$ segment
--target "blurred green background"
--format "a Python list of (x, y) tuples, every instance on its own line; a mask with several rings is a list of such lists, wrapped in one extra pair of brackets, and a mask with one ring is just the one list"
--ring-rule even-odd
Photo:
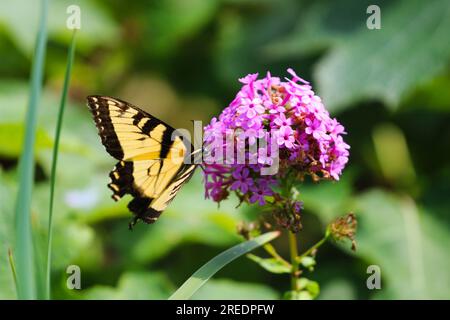
[[(41, 101), (36, 149), (36, 176), (32, 212), (36, 251), (43, 267), (48, 212), (49, 178), (54, 130), (71, 32), (65, 26), (67, 5), (80, 5), (82, 24), (77, 36), (77, 50), (63, 129), (56, 187), (53, 280), (53, 297), (64, 299), (165, 299), (198, 268), (215, 255), (242, 240), (236, 233), (236, 223), (258, 217), (258, 207), (236, 207), (235, 198), (225, 202), (218, 208), (212, 201), (204, 200), (200, 169), (155, 225), (138, 224), (132, 233), (126, 227), (131, 217), (126, 208), (126, 200), (114, 204), (106, 187), (109, 172), (115, 161), (104, 151), (85, 103), (85, 95), (96, 94), (116, 96), (138, 105), (176, 127), (191, 128), (191, 118), (207, 122), (230, 102), (239, 87), (238, 78), (248, 73), (269, 71), (282, 77), (289, 66), (303, 77), (310, 80), (332, 114), (344, 124), (348, 132), (346, 139), (351, 146), (350, 162), (340, 182), (300, 185), (300, 198), (304, 201), (303, 230), (299, 236), (302, 250), (321, 238), (325, 227), (333, 218), (353, 210), (358, 217), (357, 252), (351, 252), (348, 245), (326, 244), (318, 253), (316, 271), (304, 274), (322, 285), (319, 299), (382, 299), (431, 298), (446, 299), (450, 298), (450, 215), (450, 68), (450, 5), (446, 0), (426, 1), (412, 0), (382, 1), (206, 0), (124, 1), (52, 0), (50, 7), (44, 94)], [(7, 256), (8, 248), (14, 248), (14, 204), (17, 187), (16, 166), (21, 152), (28, 95), (28, 82), (39, 15), (39, 0), (2, 0), (0, 7), (0, 298), (15, 298), (16, 294)], [(195, 298), (276, 299), (290, 286), (288, 276), (269, 274), (247, 258), (240, 258), (220, 272), (196, 294)], [(67, 265), (80, 265), (82, 273), (82, 290), (68, 290), (65, 285)], [(368, 30), (366, 9), (372, 3), (381, 7), (382, 30)], [(380, 265), (382, 274), (382, 290), (367, 290), (367, 266)], [(288, 256), (287, 240), (283, 237), (274, 242), (284, 256)]]

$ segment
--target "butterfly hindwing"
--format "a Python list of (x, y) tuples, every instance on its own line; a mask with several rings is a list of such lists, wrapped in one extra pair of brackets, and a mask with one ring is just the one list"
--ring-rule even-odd
[(174, 134), (175, 129), (140, 109), (122, 100), (103, 96), (89, 96), (87, 99), (103, 144), (108, 152), (119, 161), (110, 174), (111, 182), (107, 185), (113, 192), (113, 199), (117, 201), (126, 194), (132, 195), (133, 199), (127, 207), (135, 214), (137, 219), (141, 219), (148, 223), (154, 222), (174, 197), (183, 184), (189, 180), (195, 169), (195, 165), (184, 163), (185, 157), (189, 157), (192, 149), (188, 150), (180, 137)]

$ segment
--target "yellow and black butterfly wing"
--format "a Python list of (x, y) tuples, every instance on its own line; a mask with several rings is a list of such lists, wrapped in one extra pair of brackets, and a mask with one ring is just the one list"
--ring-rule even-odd
[(110, 174), (111, 181), (108, 185), (113, 192), (113, 199), (117, 201), (126, 194), (132, 195), (133, 199), (127, 207), (136, 215), (136, 219), (140, 219), (148, 223), (154, 222), (174, 197), (183, 184), (189, 180), (197, 165), (183, 163), (184, 159), (190, 156), (192, 148), (188, 150), (182, 139), (175, 134), (175, 129), (135, 106), (118, 99), (102, 96), (89, 96), (87, 99), (103, 144), (108, 152), (119, 161)]

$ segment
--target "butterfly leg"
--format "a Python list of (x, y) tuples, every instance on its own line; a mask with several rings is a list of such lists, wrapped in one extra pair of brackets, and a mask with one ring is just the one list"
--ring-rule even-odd
[(131, 221), (130, 221), (128, 225), (129, 229), (129, 230), (133, 230), (134, 227), (139, 219), (139, 217), (135, 216), (134, 216)]

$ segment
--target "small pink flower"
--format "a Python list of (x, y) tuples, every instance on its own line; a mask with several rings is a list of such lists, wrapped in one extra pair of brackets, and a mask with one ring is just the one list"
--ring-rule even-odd
[(304, 133), (312, 135), (317, 139), (320, 139), (325, 137), (325, 128), (322, 122), (321, 122), (317, 119), (312, 120), (306, 117), (305, 122), (307, 126)]
[(241, 103), (243, 103), (237, 108), (238, 112), (242, 114), (246, 114), (247, 118), (251, 119), (255, 117), (258, 114), (263, 114), (265, 110), (263, 106), (262, 107), (262, 103), (261, 99), (257, 98), (252, 99), (244, 98), (246, 99), (242, 99)]
[(282, 128), (287, 127), (291, 128), (290, 127), (292, 123), (292, 119), (290, 118), (286, 118), (285, 114), (283, 113), (279, 113), (281, 114), (278, 114), (273, 122), (281, 129)]
[(289, 127), (282, 127), (277, 133), (277, 142), (279, 146), (284, 146), (289, 149), (291, 149), (294, 147), (295, 139), (293, 135), (293, 130)]
[(258, 75), (258, 73), (253, 73), (255, 74), (249, 74), (246, 76), (242, 78), (239, 78), (239, 82), (243, 83), (244, 84), (248, 84), (253, 82), (257, 79)]
[(274, 104), (271, 100), (265, 100), (263, 106), (264, 104), (265, 109), (270, 113), (268, 114), (276, 114), (284, 112), (286, 109), (282, 106)]
[(292, 68), (288, 68), (287, 71), (289, 73), (293, 76), (292, 82), (293, 81), (295, 82), (300, 81), (305, 84), (309, 84), (309, 82), (305, 80), (298, 76)]

